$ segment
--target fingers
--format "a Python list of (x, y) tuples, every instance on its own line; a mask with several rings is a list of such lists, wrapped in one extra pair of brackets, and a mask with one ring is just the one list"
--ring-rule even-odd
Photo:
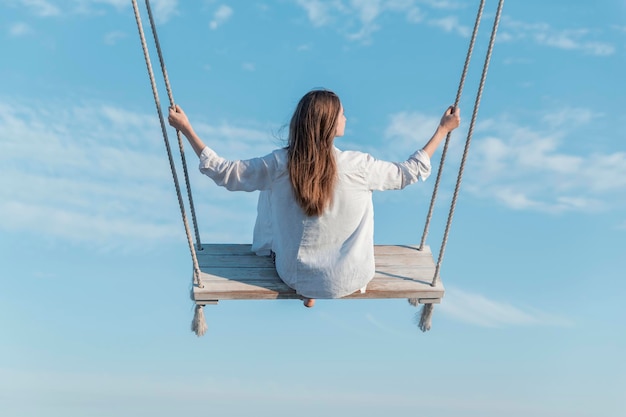
[(453, 106), (449, 106), (446, 110), (441, 120), (440, 124), (444, 127), (449, 131), (456, 129), (460, 124), (460, 108)]
[(178, 111), (179, 110), (178, 106), (174, 106), (169, 108), (168, 123), (173, 127), (174, 127), (178, 128), (177, 123), (179, 118)]
[(181, 107), (177, 105), (175, 105), (169, 107), (169, 118), (173, 118), (177, 117), (177, 114), (184, 114)]
[(458, 121), (459, 123), (460, 121), (460, 110), (459, 108), (454, 106), (450, 106), (447, 110), (446, 112), (446, 116), (448, 116), (452, 117)]
[(168, 121), (169, 125), (173, 127), (178, 130), (184, 129), (189, 123), (187, 117), (181, 107), (177, 105), (169, 107)]

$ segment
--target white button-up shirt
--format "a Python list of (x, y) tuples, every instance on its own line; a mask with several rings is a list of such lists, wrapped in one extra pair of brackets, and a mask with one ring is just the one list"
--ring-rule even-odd
[(335, 148), (338, 176), (332, 202), (322, 215), (308, 217), (294, 199), (287, 166), (287, 149), (279, 149), (263, 157), (239, 161), (229, 161), (219, 156), (207, 146), (200, 155), (200, 171), (211, 178), (219, 185), (231, 190), (250, 191), (261, 190), (252, 249), (259, 255), (268, 255), (270, 248), (276, 255), (276, 270), (281, 279), (302, 296), (312, 298), (339, 298), (350, 294), (366, 286), (374, 275), (373, 209), (372, 191), (400, 189), (421, 179), (425, 180), (431, 173), (430, 157), (422, 150), (418, 150), (402, 163), (395, 163), (373, 159), (371, 155), (355, 151), (342, 151)]

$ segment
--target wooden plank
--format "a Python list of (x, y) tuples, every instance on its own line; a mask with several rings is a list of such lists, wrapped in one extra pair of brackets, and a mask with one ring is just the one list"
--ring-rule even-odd
[[(248, 281), (261, 279), (268, 280), (276, 279), (280, 280), (273, 265), (271, 268), (266, 267), (252, 268), (241, 268), (201, 267), (202, 279), (207, 281), (222, 280)], [(376, 268), (375, 273), (375, 279), (386, 280), (411, 280), (431, 284), (434, 273), (433, 267), (415, 267), (403, 265), (401, 266), (392, 266), (384, 268)]]
[[(199, 259), (203, 256), (224, 255), (229, 255), (233, 256), (240, 255), (246, 256), (251, 255), (257, 256), (251, 251), (251, 244), (202, 244), (202, 250), (196, 252)], [(425, 246), (423, 251), (418, 251), (418, 246), (412, 245), (375, 245), (374, 249), (377, 256), (391, 255), (396, 256), (400, 254), (404, 254), (414, 256), (432, 258), (432, 254), (429, 246)]]
[[(233, 282), (217, 282), (211, 283), (210, 290), (203, 288), (197, 288), (194, 294), (194, 300), (223, 300), (250, 299), (303, 298), (281, 282), (254, 281), (242, 282)], [(437, 300), (443, 298), (444, 290), (443, 286), (433, 287), (428, 286), (420, 287), (405, 285), (390, 285), (373, 280), (369, 284), (365, 293), (356, 292), (343, 298), (371, 299), (382, 298), (406, 298), (429, 299)]]
[[(232, 281), (212, 283), (210, 291), (204, 292), (202, 288), (195, 291), (195, 301), (211, 300), (252, 299), (297, 299), (302, 298), (284, 283), (275, 281), (261, 281), (243, 282)], [(410, 298), (437, 300), (443, 298), (444, 290), (442, 286), (433, 287), (427, 286), (417, 287), (413, 285), (401, 284), (389, 285), (372, 280), (369, 284), (365, 293), (356, 292), (343, 298), (352, 299)]]
[[(302, 298), (279, 278), (270, 257), (259, 257), (250, 251), (250, 245), (240, 244), (203, 244), (203, 250), (198, 252), (198, 259), (201, 269), (201, 278), (204, 288), (194, 287), (193, 295), (198, 305), (211, 301), (231, 299), (265, 299)], [(420, 251), (414, 246), (376, 245), (375, 249), (376, 269), (375, 276), (369, 284), (365, 293), (357, 292), (343, 298), (415, 298), (435, 303), (443, 297), (444, 289), (440, 282), (433, 288), (431, 284), (435, 269), (434, 263), (429, 246)]]
[[(273, 268), (274, 265), (270, 257), (260, 257), (253, 254), (249, 255), (209, 255), (198, 257), (198, 263), (201, 268), (263, 268), (261, 267)], [(432, 260), (424, 257), (417, 257), (409, 255), (400, 254), (395, 256), (391, 255), (375, 256), (375, 264), (377, 268), (390, 267), (400, 265), (406, 265), (420, 267), (430, 267), (434, 264)]]
[[(200, 267), (227, 267), (248, 268), (273, 267), (272, 259), (268, 256), (256, 256), (250, 249), (250, 245), (227, 245), (225, 249), (217, 245), (204, 245), (203, 251), (198, 253), (197, 257)], [(384, 246), (375, 246), (375, 257), (376, 267), (382, 267), (403, 264), (418, 266), (433, 266), (432, 256), (429, 249), (421, 251), (411, 247), (405, 247), (401, 246), (393, 247), (386, 245)]]

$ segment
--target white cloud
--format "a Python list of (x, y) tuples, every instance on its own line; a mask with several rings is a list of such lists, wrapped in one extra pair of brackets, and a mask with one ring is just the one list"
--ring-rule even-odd
[[(111, 6), (119, 10), (122, 10), (130, 6), (131, 3), (129, 1), (119, 0), (80, 0), (77, 2), (84, 6), (90, 5), (103, 4)], [(150, 3), (152, 11), (154, 12), (158, 7), (159, 0), (156, 0), (156, 3), (154, 0)], [(138, 1), (138, 7), (142, 3)], [(157, 7), (153, 7), (154, 4)]]
[(380, 26), (374, 22), (382, 12), (385, 5), (381, 0), (351, 0), (351, 6), (353, 11), (358, 17), (361, 27), (358, 31), (348, 35), (348, 39), (355, 40), (361, 40), (365, 42), (369, 42), (372, 34), (380, 29)]
[(584, 28), (580, 29), (568, 29), (558, 30), (545, 23), (528, 23), (514, 20), (505, 16), (502, 21), (500, 32), (498, 36), (500, 40), (508, 42), (526, 40), (531, 40), (538, 44), (564, 50), (581, 51), (589, 55), (604, 56), (615, 54), (615, 47), (609, 43), (588, 39), (595, 33), (589, 29)]
[[(131, 2), (127, 0), (72, 0), (70, 5), (65, 4), (61, 5), (54, 4), (62, 2), (54, 2), (46, 0), (17, 0), (24, 6), (28, 8), (37, 15), (43, 17), (52, 17), (70, 14), (81, 14), (96, 15), (105, 13), (106, 9), (111, 7), (115, 9), (119, 12), (124, 12), (130, 8)], [(151, 7), (155, 20), (160, 23), (164, 23), (177, 13), (178, 0), (151, 0)]]
[[(177, 14), (177, 10), (178, 0), (152, 0), (151, 7), (155, 17), (155, 21), (163, 23), (166, 22), (172, 17)], [(120, 0), (109, 0), (112, 1), (122, 1)]]
[(534, 37), (537, 43), (565, 50), (581, 50), (589, 54), (603, 56), (614, 54), (615, 50), (614, 46), (606, 43), (589, 41), (584, 41), (581, 39), (588, 34), (588, 30), (565, 30), (560, 32), (548, 33), (536, 33)]
[(57, 16), (61, 14), (61, 10), (57, 6), (50, 2), (46, 0), (21, 0), (21, 3), (28, 8), (34, 13), (39, 16), (44, 17)]
[(421, 11), (421, 10), (416, 7), (409, 9), (407, 13), (407, 18), (408, 22), (413, 23), (419, 23), (423, 21), (424, 19), (424, 15)]
[[(590, 212), (615, 209), (626, 205), (626, 152), (576, 152), (566, 150), (568, 144), (577, 143), (575, 136), (582, 129), (598, 122), (605, 115), (583, 108), (563, 108), (559, 111), (540, 116), (540, 120), (533, 124), (534, 128), (512, 122), (503, 114), (492, 120), (484, 120), (477, 126), (465, 176), (464, 186), (466, 190), (478, 197), (492, 199), (505, 206), (517, 210), (529, 210), (553, 213), (569, 211)], [(384, 137), (394, 146), (389, 146), (384, 157), (394, 160), (422, 144), (433, 133), (439, 118), (414, 112), (401, 112), (391, 116)], [(450, 162), (459, 160), (463, 140), (451, 140), (448, 158)], [(455, 132), (454, 137), (462, 136), (461, 132)], [(447, 175), (443, 181), (450, 180)]]
[(9, 35), (13, 37), (18, 37), (27, 35), (33, 33), (33, 29), (27, 24), (22, 22), (17, 22), (19, 23), (14, 23), (9, 29)]
[(115, 45), (119, 40), (123, 39), (127, 36), (124, 32), (118, 31), (113, 31), (106, 34), (105, 33), (104, 39), (104, 43), (108, 45)]
[(306, 11), (309, 21), (316, 27), (324, 26), (341, 22), (341, 30), (349, 40), (369, 43), (373, 34), (381, 28), (377, 21), (381, 14), (387, 12), (404, 13), (408, 22), (415, 23), (419, 22), (424, 18), (419, 8), (415, 4), (415, 0), (351, 0), (345, 3), (339, 0), (324, 1), (320, 0), (298, 0), (297, 4)]
[(576, 153), (566, 150), (568, 143), (576, 143), (575, 136), (580, 129), (598, 121), (605, 116), (583, 108), (566, 108), (543, 118), (533, 129), (512, 122), (505, 116), (498, 116), (498, 122), (487, 120), (482, 122), (475, 136), (484, 135), (475, 139), (466, 176), (466, 189), (475, 195), (485, 198), (492, 198), (508, 207), (519, 210), (531, 210), (549, 212), (610, 210), (626, 205), (626, 152), (588, 152)]
[(296, 49), (297, 51), (302, 52), (311, 50), (311, 44), (309, 43), (305, 44), (303, 44), (299, 45)]
[(563, 108), (558, 111), (548, 113), (543, 117), (543, 121), (547, 122), (552, 128), (556, 128), (575, 127), (588, 124), (595, 119), (599, 119), (603, 115), (584, 108)]
[(471, 35), (472, 31), (470, 27), (461, 24), (456, 16), (449, 16), (444, 18), (436, 19), (432, 19), (428, 21), (428, 24), (440, 28), (446, 32), (451, 33), (455, 33), (459, 35), (464, 37), (468, 37)]
[(532, 308), (515, 306), (508, 303), (492, 300), (480, 294), (464, 291), (457, 288), (447, 288), (445, 300), (438, 308), (445, 315), (462, 322), (483, 327), (530, 326), (569, 326), (573, 324), (569, 319), (552, 314), (543, 312)]
[[(114, 106), (90, 103), (71, 107), (64, 103), (22, 103), (18, 100), (0, 101), (0, 230), (37, 234), (43, 238), (54, 238), (74, 242), (89, 242), (106, 247), (154, 244), (184, 238), (177, 202), (157, 117)], [(272, 147), (271, 135), (252, 128), (223, 124), (216, 127), (198, 122), (195, 129), (204, 137), (210, 137), (225, 154), (248, 157), (266, 153)], [(195, 203), (198, 213), (224, 212), (219, 203), (232, 197), (217, 193), (193, 193), (196, 195), (213, 195), (210, 201), (200, 199)], [(245, 203), (230, 207), (230, 217), (254, 219), (254, 196), (242, 197)], [(188, 165), (194, 190), (205, 190), (213, 185), (198, 173), (194, 154)], [(221, 236), (225, 239), (236, 232), (249, 238), (251, 232), (238, 227), (229, 227), (212, 227), (212, 237)], [(174, 132), (169, 132), (176, 164), (180, 164)], [(184, 192), (183, 174), (178, 166), (178, 175)]]
[(220, 5), (214, 14), (212, 19), (209, 24), (210, 29), (215, 30), (231, 18), (233, 14), (233, 9), (228, 6), (224, 5)]
[(228, 122), (212, 125), (199, 121), (194, 123), (195, 130), (201, 137), (212, 138), (215, 142), (216, 151), (226, 158), (239, 159), (245, 159), (267, 154), (276, 148), (285, 145), (278, 142), (272, 133), (273, 128), (256, 126), (246, 127), (234, 125)]
[(390, 122), (383, 133), (386, 140), (392, 140), (394, 144), (393, 148), (403, 154), (407, 152), (412, 152), (419, 146), (423, 146), (427, 139), (431, 137), (439, 122), (439, 118), (416, 112), (402, 112), (390, 115)]
[(345, 9), (341, 2), (337, 0), (328, 1), (316, 0), (297, 0), (297, 4), (301, 7), (304, 8), (311, 23), (316, 27), (323, 26), (329, 23), (331, 20), (333, 12), (339, 12)]
[(382, 11), (383, 3), (381, 0), (351, 0), (351, 4), (354, 9), (358, 14), (361, 21), (364, 22), (371, 22), (376, 19), (381, 12)]
[[(407, 111), (393, 114), (389, 116), (389, 122), (383, 133), (386, 145), (384, 148), (368, 149), (362, 149), (363, 151), (370, 152), (378, 158), (394, 161), (398, 161), (403, 160), (418, 149), (422, 148), (431, 137), (435, 131), (439, 123), (441, 116), (437, 116), (418, 112), (405, 112)], [(448, 154), (448, 161), (459, 159), (463, 144), (461, 140), (453, 138), (449, 143)], [(436, 173), (436, 165), (438, 162), (433, 159), (433, 173)], [(443, 179), (444, 182), (452, 181), (452, 176)], [(360, 149), (359, 144), (355, 144), (354, 147)], [(455, 132), (456, 135), (462, 135), (458, 132)]]
[(244, 62), (242, 65), (242, 69), (246, 71), (253, 72), (256, 70), (256, 67), (254, 63), (248, 62)]
[(466, 7), (466, 4), (457, 1), (443, 0), (420, 0), (419, 3), (424, 4), (433, 8), (438, 9), (460, 9)]

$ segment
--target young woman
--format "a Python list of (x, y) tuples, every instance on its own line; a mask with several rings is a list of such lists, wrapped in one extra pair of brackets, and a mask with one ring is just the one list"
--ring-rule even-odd
[(422, 149), (416, 151), (405, 162), (397, 163), (377, 160), (368, 154), (354, 151), (341, 151), (334, 146), (334, 139), (344, 134), (346, 120), (340, 100), (336, 94), (327, 90), (315, 90), (306, 94), (297, 105), (290, 123), (288, 147), (277, 150), (263, 157), (240, 161), (229, 161), (219, 156), (198, 137), (183, 110), (178, 106), (169, 110), (169, 124), (184, 134), (200, 159), (200, 171), (228, 190), (261, 191), (252, 249), (259, 255), (274, 255), (277, 274), (288, 285), (303, 297), (305, 306), (312, 307), (316, 298), (339, 298), (364, 289), (374, 275), (373, 208), (371, 191), (398, 189), (428, 177), (431, 171), (430, 159), (443, 138), (460, 124), (459, 110), (451, 107), (446, 110), (434, 134)]

